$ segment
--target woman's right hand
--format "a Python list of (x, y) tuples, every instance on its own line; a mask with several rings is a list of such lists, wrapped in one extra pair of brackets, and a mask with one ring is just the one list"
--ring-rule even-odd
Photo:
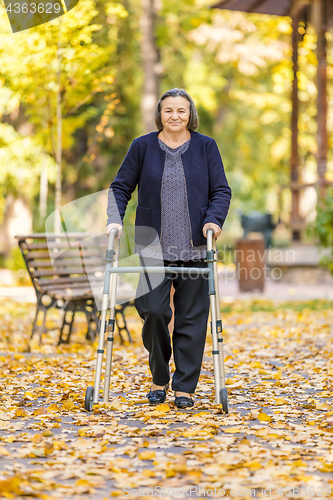
[(120, 238), (122, 234), (123, 225), (116, 223), (110, 223), (106, 228), (106, 233), (108, 236), (112, 228), (113, 229), (118, 229), (118, 233), (117, 237)]

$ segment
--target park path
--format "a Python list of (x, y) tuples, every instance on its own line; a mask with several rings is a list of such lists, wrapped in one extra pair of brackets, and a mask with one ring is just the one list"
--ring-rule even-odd
[[(237, 497), (306, 498), (331, 495), (333, 465), (333, 412), (332, 401), (333, 383), (332, 340), (333, 310), (323, 308), (317, 311), (305, 307), (301, 311), (279, 308), (271, 312), (244, 312), (239, 304), (232, 312), (223, 314), (228, 393), (230, 402), (230, 414), (224, 415), (214, 401), (211, 343), (208, 337), (202, 372), (195, 397), (196, 405), (192, 410), (180, 411), (175, 408), (170, 390), (165, 405), (150, 407), (146, 401), (149, 383), (146, 353), (140, 342), (140, 323), (134, 313), (128, 320), (135, 344), (122, 346), (116, 342), (109, 404), (99, 404), (91, 415), (84, 411), (83, 402), (85, 388), (93, 382), (95, 359), (93, 348), (85, 343), (83, 323), (77, 323), (71, 346), (55, 347), (58, 332), (55, 328), (44, 340), (41, 348), (35, 340), (29, 341), (30, 324), (33, 314), (32, 305), (9, 301), (0, 303), (1, 318), (0, 493), (1, 498), (83, 499), (130, 498), (187, 498), (220, 498), (224, 495)], [(56, 316), (51, 314), (48, 326), (56, 328)], [(24, 354), (29, 343), (31, 352)]]
[[(333, 300), (333, 288), (332, 283), (312, 283), (308, 285), (294, 283), (278, 282), (268, 278), (265, 283), (265, 288), (263, 292), (256, 291), (250, 292), (240, 292), (237, 279), (228, 273), (220, 273), (219, 283), (220, 297), (222, 302), (227, 303), (231, 303), (237, 300), (270, 300), (277, 304), (284, 301), (327, 300)], [(36, 295), (32, 286), (12, 287), (0, 287), (0, 300), (10, 299), (19, 302), (23, 302), (36, 303)]]

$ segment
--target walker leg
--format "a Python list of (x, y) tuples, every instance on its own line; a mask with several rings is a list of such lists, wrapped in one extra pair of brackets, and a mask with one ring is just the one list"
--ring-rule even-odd
[[(113, 346), (114, 336), (115, 316), (116, 294), (117, 280), (118, 274), (112, 274), (111, 279), (110, 304), (110, 314), (108, 323), (106, 329), (108, 333), (107, 335), (106, 354), (105, 374), (104, 383), (103, 398), (103, 402), (108, 402), (109, 400), (110, 383), (112, 362)], [(119, 258), (120, 242), (117, 238), (116, 243), (115, 258), (113, 263), (113, 267), (117, 267)]]
[(216, 292), (215, 296), (216, 306), (216, 325), (218, 345), (219, 355), (219, 360), (221, 380), (221, 390), (220, 401), (222, 404), (222, 408), (225, 413), (229, 413), (228, 404), (228, 395), (227, 390), (225, 384), (225, 378), (224, 355), (223, 348), (222, 325), (221, 314), (220, 309), (219, 286), (218, 278), (217, 261), (217, 246), (215, 240), (215, 247), (216, 251), (214, 255), (214, 268), (215, 284)]
[(213, 348), (212, 354), (213, 354), (214, 375), (215, 391), (215, 400), (217, 404), (221, 404), (221, 379), (220, 370), (219, 353), (217, 336), (216, 309), (216, 292), (215, 287), (214, 264), (214, 251), (212, 247), (212, 237), (213, 231), (208, 229), (207, 234), (207, 257), (208, 267), (210, 271), (209, 278), (209, 291), (210, 299), (211, 321), (211, 328)]
[(215, 400), (217, 404), (221, 404), (221, 380), (220, 371), (219, 354), (217, 334), (216, 325), (216, 305), (215, 298), (211, 293), (210, 297), (211, 315), (211, 328), (213, 348), (212, 354), (213, 354), (214, 373), (215, 393)]
[[(97, 351), (97, 355), (95, 375), (95, 380), (93, 390), (91, 386), (88, 387), (86, 393), (85, 408), (88, 412), (92, 410), (92, 405), (98, 402), (99, 398), (99, 392), (101, 377), (102, 364), (103, 360), (104, 346), (104, 341), (106, 318), (106, 314), (108, 299), (108, 291), (107, 293), (103, 293), (102, 306), (100, 325), (99, 342)], [(110, 274), (106, 269), (105, 276), (105, 282), (107, 277), (110, 281)], [(104, 291), (106, 284), (104, 281)], [(92, 395), (92, 401), (90, 405), (90, 402)]]
[(104, 339), (106, 323), (106, 316), (110, 286), (110, 271), (111, 265), (109, 256), (113, 246), (114, 238), (118, 231), (116, 230), (111, 230), (108, 242), (108, 247), (106, 253), (106, 258), (104, 282), (101, 316), (100, 321), (100, 326), (99, 341), (98, 345), (95, 375), (94, 387), (90, 386), (86, 389), (85, 406), (86, 411), (92, 411), (93, 404), (99, 402), (99, 393), (101, 378), (101, 374), (104, 350)]

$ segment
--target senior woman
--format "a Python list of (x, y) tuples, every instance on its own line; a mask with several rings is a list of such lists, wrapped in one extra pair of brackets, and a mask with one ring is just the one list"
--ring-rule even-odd
[[(222, 161), (216, 142), (211, 138), (195, 131), (198, 126), (198, 115), (192, 99), (184, 90), (176, 88), (164, 93), (158, 101), (155, 112), (156, 131), (139, 137), (133, 141), (109, 191), (107, 232), (116, 227), (120, 238), (123, 227), (122, 223), (128, 201), (138, 184), (138, 205), (136, 215), (135, 253), (152, 260), (162, 258), (165, 266), (205, 267), (207, 229), (213, 229), (215, 239), (219, 237), (230, 206), (231, 191), (226, 178)], [(174, 311), (175, 315), (172, 339), (175, 368), (172, 383), (176, 407), (181, 408), (193, 407), (194, 402), (191, 396), (195, 391), (200, 374), (205, 344), (209, 309), (208, 277), (199, 274), (193, 279), (182, 273), (167, 273), (159, 284), (145, 293), (144, 288), (145, 274), (140, 275), (135, 302), (136, 309), (144, 322), (142, 333), (143, 343), (149, 354), (149, 364), (152, 375), (152, 382), (148, 398), (150, 404), (164, 403), (169, 385), (169, 363), (171, 356), (171, 344), (168, 326), (171, 320), (170, 293), (172, 282), (175, 289), (174, 298)], [(158, 235), (160, 243), (160, 252), (152, 243), (154, 233)]]

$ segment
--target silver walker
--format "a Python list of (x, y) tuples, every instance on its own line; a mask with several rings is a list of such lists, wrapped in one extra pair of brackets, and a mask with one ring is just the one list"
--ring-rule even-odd
[[(223, 412), (228, 413), (228, 396), (225, 384), (225, 376), (221, 317), (220, 310), (217, 264), (217, 250), (213, 250), (213, 229), (208, 229), (207, 234), (207, 268), (192, 268), (158, 266), (140, 267), (118, 267), (120, 239), (116, 237), (118, 233), (118, 229), (111, 229), (109, 236), (105, 259), (105, 271), (100, 326), (99, 341), (98, 345), (94, 386), (87, 386), (85, 398), (85, 409), (91, 413), (94, 404), (99, 402), (99, 396), (104, 348), (105, 331), (107, 332), (106, 343), (106, 355), (103, 402), (109, 402), (109, 396), (114, 334), (117, 277), (118, 273), (160, 273), (173, 272), (188, 273), (195, 272), (208, 275), (211, 318), (211, 331), (212, 335), (215, 393), (215, 400), (217, 404), (221, 404)], [(106, 320), (108, 301), (110, 312), (108, 322)]]

